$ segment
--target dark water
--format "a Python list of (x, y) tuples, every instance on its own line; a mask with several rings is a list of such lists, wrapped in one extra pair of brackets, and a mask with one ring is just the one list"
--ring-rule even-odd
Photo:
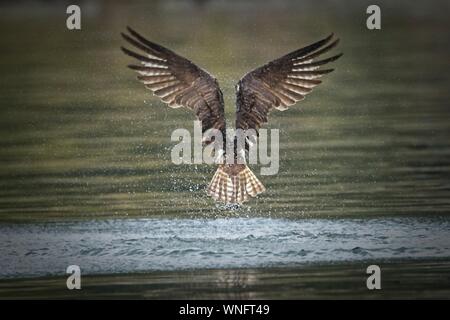
[(66, 276), (0, 280), (0, 298), (83, 299), (325, 299), (447, 299), (450, 295), (450, 260), (432, 260), (396, 261), (384, 262), (380, 264), (382, 271), (382, 290), (367, 290), (366, 283), (367, 277), (366, 268), (370, 262), (341, 263), (324, 265), (313, 265), (290, 268), (271, 268), (205, 269), (178, 271), (158, 271), (141, 273), (82, 276), (81, 290), (66, 290)]
[(383, 263), (389, 259), (413, 259), (450, 258), (450, 220), (443, 218), (318, 219), (296, 220), (257, 218), (203, 219), (127, 219), (29, 224), (12, 224), (0, 225), (0, 278), (58, 275), (64, 275), (68, 265), (79, 265), (84, 274), (145, 272), (159, 270), (209, 269), (306, 266), (313, 263), (330, 264), (339, 262), (354, 263), (358, 261), (376, 261)]

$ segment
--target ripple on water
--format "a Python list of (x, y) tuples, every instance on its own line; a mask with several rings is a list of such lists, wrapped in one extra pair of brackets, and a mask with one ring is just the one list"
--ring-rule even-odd
[(0, 273), (0, 277), (35, 276), (64, 273), (68, 264), (77, 264), (87, 273), (112, 273), (195, 268), (225, 268), (279, 266), (323, 262), (351, 261), (369, 259), (450, 257), (450, 218), (428, 218), (322, 219), (303, 219), (297, 220), (262, 218), (194, 219), (130, 219), (0, 225)]

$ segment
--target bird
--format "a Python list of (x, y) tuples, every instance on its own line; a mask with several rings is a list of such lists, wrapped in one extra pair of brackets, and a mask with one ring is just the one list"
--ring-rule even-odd
[[(323, 66), (340, 58), (342, 53), (325, 58), (320, 57), (337, 46), (339, 39), (332, 34), (316, 42), (286, 54), (247, 73), (236, 84), (236, 113), (235, 128), (245, 130), (254, 129), (257, 136), (262, 125), (268, 122), (269, 113), (275, 110), (284, 111), (303, 99), (321, 82), (320, 78), (335, 69), (322, 69)], [(226, 138), (226, 126), (223, 95), (216, 78), (192, 62), (169, 49), (147, 39), (129, 26), (126, 32), (121, 33), (124, 40), (133, 47), (133, 51), (121, 45), (121, 50), (127, 55), (135, 59), (138, 63), (127, 66), (139, 74), (136, 78), (171, 108), (185, 108), (191, 110), (201, 122), (202, 133), (212, 130), (217, 130)], [(231, 205), (239, 205), (265, 191), (265, 187), (245, 163), (218, 162), (218, 167), (205, 191), (216, 201)], [(234, 158), (237, 158), (236, 143), (235, 140)], [(202, 145), (208, 145), (212, 140), (205, 140)], [(245, 140), (247, 152), (250, 141)], [(223, 146), (224, 151), (226, 142), (224, 137)]]

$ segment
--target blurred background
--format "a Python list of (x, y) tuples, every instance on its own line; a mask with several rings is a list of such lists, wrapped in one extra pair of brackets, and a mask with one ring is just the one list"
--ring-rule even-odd
[[(311, 217), (448, 214), (450, 209), (450, 165), (449, 52), (449, 2), (376, 1), (381, 9), (381, 30), (368, 30), (366, 9), (373, 1), (221, 1), (217, 0), (179, 1), (3, 1), (0, 5), (0, 35), (3, 43), (0, 55), (0, 221), (71, 217), (129, 216), (208, 217), (236, 215), (256, 216)], [(118, 49), (124, 42), (119, 35), (128, 24), (147, 37), (185, 56), (217, 77), (224, 93), (228, 123), (234, 123), (234, 86), (242, 75), (264, 63), (334, 32), (341, 40), (338, 50), (345, 53), (334, 65), (336, 71), (324, 78), (324, 83), (302, 102), (286, 111), (271, 114), (269, 128), (280, 128), (280, 170), (278, 176), (260, 176), (268, 191), (242, 209), (231, 211), (217, 205), (203, 192), (216, 168), (206, 165), (175, 165), (170, 162), (171, 131), (182, 126), (191, 130), (193, 117), (184, 110), (167, 108), (135, 79), (135, 74), (125, 67), (132, 61)], [(77, 3), (81, 8), (81, 31), (71, 31), (66, 28), (66, 7)]]

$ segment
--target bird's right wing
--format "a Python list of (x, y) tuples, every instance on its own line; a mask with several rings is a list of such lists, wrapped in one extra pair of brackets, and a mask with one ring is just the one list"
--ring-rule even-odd
[(314, 87), (322, 82), (317, 78), (334, 70), (328, 69), (319, 70), (320, 67), (339, 58), (342, 54), (335, 55), (322, 60), (316, 60), (316, 58), (335, 47), (339, 40), (329, 43), (334, 35), (330, 35), (329, 37), (310, 45), (292, 52), (278, 59), (272, 61), (246, 74), (239, 82), (237, 86), (237, 97), (236, 128), (245, 130), (253, 129), (257, 132), (263, 123), (267, 123), (269, 112), (274, 109), (281, 110), (285, 110), (290, 106), (301, 100), (303, 100), (306, 94), (310, 93)]
[(137, 49), (144, 51), (143, 55), (122, 47), (123, 52), (139, 61), (140, 65), (129, 65), (129, 68), (134, 70), (139, 74), (138, 79), (157, 96), (164, 102), (173, 108), (184, 107), (193, 110), (197, 117), (202, 123), (202, 131), (203, 133), (209, 129), (216, 129), (222, 132), (225, 130), (224, 105), (222, 94), (217, 81), (214, 77), (188, 60), (178, 55), (170, 50), (148, 40), (143, 37), (132, 29), (128, 27), (129, 35), (122, 33), (123, 38)]

